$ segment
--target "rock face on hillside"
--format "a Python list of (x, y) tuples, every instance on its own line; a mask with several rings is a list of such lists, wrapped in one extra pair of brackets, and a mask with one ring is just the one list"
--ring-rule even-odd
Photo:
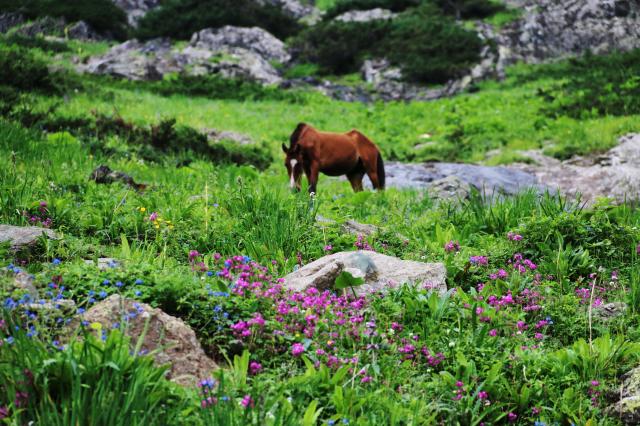
[(303, 20), (309, 23), (315, 23), (321, 17), (321, 13), (318, 9), (311, 5), (303, 4), (297, 0), (256, 0), (257, 3), (263, 5), (271, 5), (279, 8), (286, 14), (294, 19)]
[(320, 290), (331, 289), (340, 273), (344, 271), (351, 273), (355, 277), (363, 277), (366, 283), (355, 288), (357, 294), (368, 294), (378, 292), (384, 292), (391, 288), (404, 284), (415, 284), (438, 291), (446, 291), (446, 269), (442, 263), (427, 263), (403, 260), (371, 251), (357, 251), (355, 252), (340, 252), (323, 257), (286, 276), (284, 286), (295, 291), (303, 291), (310, 287), (315, 287)]
[(613, 405), (608, 409), (610, 415), (617, 417), (626, 425), (638, 425), (640, 422), (640, 367), (637, 367), (630, 371), (623, 376), (623, 382), (620, 391), (616, 390), (615, 396), (620, 400)]
[(523, 18), (507, 26), (500, 35), (499, 44), (506, 48), (504, 54), (514, 60), (523, 60), (527, 62), (537, 62), (549, 59), (581, 54), (589, 50), (597, 54), (620, 50), (624, 51), (640, 47), (640, 3), (633, 0), (570, 0), (566, 1), (552, 0), (525, 1)]
[(101, 324), (103, 330), (108, 330), (117, 327), (125, 331), (127, 335), (131, 337), (133, 346), (137, 343), (138, 338), (144, 333), (147, 320), (148, 327), (144, 336), (141, 349), (147, 353), (157, 351), (154, 355), (155, 360), (158, 365), (171, 364), (168, 377), (175, 382), (185, 385), (193, 385), (200, 379), (210, 377), (212, 371), (218, 368), (215, 362), (206, 356), (193, 330), (182, 321), (146, 304), (123, 298), (118, 295), (113, 295), (89, 309), (80, 317), (84, 322)]
[(6, 33), (10, 29), (14, 27), (23, 23), (25, 18), (20, 14), (16, 13), (0, 13), (0, 33)]
[(33, 226), (19, 227), (21, 226), (4, 225), (0, 224), (0, 243), (10, 241), (10, 247), (14, 250), (19, 250), (28, 246), (35, 244), (43, 235), (47, 238), (52, 239), (56, 239), (58, 238), (55, 232), (50, 229)]
[(633, 134), (620, 138), (619, 145), (603, 154), (578, 157), (562, 162), (547, 158), (544, 165), (526, 165), (520, 166), (521, 169), (535, 176), (538, 182), (551, 188), (555, 188), (568, 195), (582, 194), (582, 201), (593, 202), (598, 197), (610, 197), (619, 202), (626, 200), (640, 200), (640, 134)]
[(135, 27), (140, 19), (150, 10), (154, 9), (160, 5), (160, 0), (112, 0), (114, 4), (124, 11), (127, 15), (127, 19), (129, 24)]
[(346, 22), (357, 22), (361, 23), (373, 21), (378, 20), (385, 20), (392, 19), (397, 15), (390, 10), (379, 8), (369, 10), (357, 10), (349, 11), (339, 15), (334, 18), (335, 21)]
[[(455, 194), (459, 189), (461, 195), (465, 195), (464, 183), (490, 195), (494, 193), (512, 195), (530, 187), (541, 192), (545, 190), (557, 191), (570, 197), (580, 194), (582, 201), (591, 204), (601, 197), (609, 197), (618, 202), (640, 200), (640, 134), (631, 134), (620, 138), (619, 145), (602, 154), (577, 157), (565, 161), (561, 161), (544, 155), (538, 152), (521, 152), (538, 164), (518, 164), (497, 167), (455, 163), (435, 163), (413, 164), (390, 162), (385, 163), (388, 187), (411, 188), (430, 188), (444, 185), (444, 189)], [(464, 182), (455, 184), (458, 180)]]
[(266, 31), (259, 28), (244, 28), (227, 26), (216, 30), (206, 29), (194, 34), (188, 46), (181, 50), (177, 49), (168, 39), (155, 39), (143, 43), (136, 40), (131, 40), (113, 47), (104, 55), (91, 58), (88, 63), (79, 67), (81, 71), (97, 74), (104, 74), (134, 80), (150, 80), (159, 79), (167, 73), (184, 73), (188, 75), (216, 74), (229, 78), (241, 78), (265, 84), (278, 84), (281, 80), (280, 75), (270, 62), (287, 62), (290, 57), (282, 42)]

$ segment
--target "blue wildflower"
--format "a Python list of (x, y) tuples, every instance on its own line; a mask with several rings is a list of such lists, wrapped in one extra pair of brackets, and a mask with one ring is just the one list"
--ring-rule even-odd
[(54, 258), (52, 262), (53, 265), (59, 265), (61, 262), (61, 260), (57, 258)]
[(145, 282), (141, 279), (136, 279), (134, 283), (137, 285), (143, 284)]
[(121, 288), (123, 285), (124, 284), (120, 281), (118, 281), (115, 283), (116, 287)]
[(106, 279), (101, 283), (104, 285), (109, 285), (110, 283), (111, 282), (107, 279)]
[(104, 291), (101, 291), (99, 294), (99, 295), (101, 298), (105, 298), (107, 295), (108, 294)]

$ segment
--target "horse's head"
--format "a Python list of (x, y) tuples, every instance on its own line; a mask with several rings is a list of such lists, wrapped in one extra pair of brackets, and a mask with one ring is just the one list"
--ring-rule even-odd
[(303, 170), (302, 157), (301, 153), (300, 146), (296, 144), (289, 148), (284, 144), (282, 144), (282, 148), (285, 155), (285, 166), (287, 169), (290, 183), (290, 187), (299, 191), (301, 188), (301, 183), (300, 183)]

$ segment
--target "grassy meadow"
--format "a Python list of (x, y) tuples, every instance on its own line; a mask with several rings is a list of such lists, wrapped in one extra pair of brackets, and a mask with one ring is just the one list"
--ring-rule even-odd
[[(0, 244), (0, 424), (87, 425), (370, 425), (622, 424), (608, 408), (619, 390), (622, 374), (638, 365), (640, 350), (640, 213), (634, 205), (615, 205), (604, 199), (590, 209), (557, 195), (530, 192), (490, 201), (477, 192), (469, 200), (435, 204), (424, 191), (388, 189), (383, 192), (353, 193), (346, 182), (321, 176), (317, 198), (290, 192), (279, 148), (300, 120), (330, 131), (362, 130), (379, 145), (386, 160), (509, 163), (519, 158), (518, 150), (539, 149), (560, 158), (606, 150), (623, 134), (640, 130), (639, 112), (567, 114), (550, 113), (545, 94), (570, 80), (571, 62), (509, 68), (505, 82), (483, 82), (475, 92), (431, 102), (359, 104), (334, 101), (316, 93), (269, 90), (242, 98), (161, 93), (161, 84), (126, 83), (106, 78), (79, 75), (70, 70), (70, 54), (30, 47), (29, 54), (55, 65), (62, 89), (20, 88), (13, 103), (0, 109), (0, 224), (48, 226), (62, 237), (16, 253)], [(191, 325), (206, 352), (222, 367), (195, 387), (181, 387), (163, 378), (166, 367), (157, 367), (116, 329), (97, 333), (88, 324), (81, 339), (69, 339), (65, 325), (77, 312), (31, 312), (28, 297), (10, 285), (19, 270), (31, 272), (42, 300), (73, 299), (80, 313), (116, 292), (159, 308)], [(349, 292), (286, 292), (277, 279), (327, 253), (366, 248), (405, 259), (446, 264), (448, 292), (439, 295), (426, 288), (401, 286), (384, 295), (356, 297)], [(255, 167), (255, 153), (221, 163), (211, 151), (197, 149), (195, 131), (209, 127), (249, 134), (264, 150), (265, 167)], [(141, 192), (119, 183), (104, 185), (89, 180), (92, 171), (103, 163), (149, 186)], [(350, 219), (380, 227), (371, 237), (346, 234), (340, 224)], [(598, 313), (603, 304), (624, 301), (627, 309), (610, 318)], [(120, 265), (101, 270), (84, 260), (113, 257)], [(71, 52), (99, 52), (107, 46), (72, 42)], [(163, 146), (149, 143), (164, 128)], [(158, 124), (173, 118), (175, 127)], [(317, 221), (319, 215), (336, 223)]]

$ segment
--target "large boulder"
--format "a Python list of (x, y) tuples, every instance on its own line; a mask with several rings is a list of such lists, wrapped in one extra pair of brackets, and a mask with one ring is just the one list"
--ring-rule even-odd
[(139, 338), (144, 334), (143, 341), (141, 347), (142, 351), (152, 353), (157, 364), (161, 365), (170, 364), (168, 378), (177, 383), (185, 385), (193, 385), (200, 379), (209, 377), (212, 371), (218, 368), (215, 362), (205, 354), (193, 330), (182, 321), (148, 305), (124, 298), (118, 295), (113, 295), (97, 304), (80, 316), (80, 320), (90, 323), (99, 323), (105, 331), (114, 328), (121, 328), (132, 340), (132, 344), (136, 344)]
[(244, 28), (227, 26), (217, 30), (207, 29), (194, 34), (188, 46), (181, 50), (175, 46), (167, 39), (155, 39), (143, 43), (134, 39), (112, 47), (106, 54), (90, 58), (87, 63), (79, 66), (80, 71), (96, 74), (104, 74), (132, 80), (149, 80), (160, 79), (167, 73), (182, 73), (188, 75), (218, 74), (226, 78), (240, 78), (266, 84), (278, 84), (282, 79), (271, 62), (285, 62), (291, 59), (282, 42), (267, 32), (259, 28)]
[(111, 48), (106, 54), (90, 58), (86, 64), (80, 65), (79, 70), (94, 74), (106, 75), (133, 80), (154, 80), (161, 79), (164, 74), (183, 71), (186, 61), (180, 56), (173, 53), (171, 42), (167, 39), (155, 39), (142, 43), (134, 38)]
[(238, 49), (242, 49), (256, 54), (266, 61), (276, 61), (282, 63), (288, 62), (291, 58), (285, 47), (284, 43), (268, 32), (261, 28), (257, 27), (246, 28), (246, 27), (225, 26), (218, 29), (207, 29), (194, 33), (190, 42), (191, 47), (208, 51), (215, 53), (234, 53)]
[(640, 424), (640, 367), (637, 367), (627, 373), (622, 377), (623, 381), (619, 389), (616, 388), (615, 397), (620, 399), (608, 409), (609, 414), (618, 418), (626, 425), (636, 425)]
[(368, 10), (356, 10), (348, 11), (339, 15), (334, 18), (335, 21), (343, 22), (347, 23), (352, 22), (361, 23), (373, 21), (378, 20), (387, 20), (392, 19), (397, 15), (390, 10), (379, 8)]
[(521, 59), (527, 62), (534, 62), (582, 54), (588, 50), (598, 54), (621, 50), (625, 51), (640, 47), (640, 3), (636, 1), (622, 0), (572, 0), (568, 1), (548, 0), (531, 0), (524, 2), (524, 17), (509, 25), (502, 31), (500, 43), (509, 47), (513, 60)]
[(138, 21), (149, 11), (159, 6), (161, 2), (160, 0), (112, 0), (114, 4), (124, 11), (126, 13), (128, 22), (132, 26), (137, 26)]
[(383, 292), (403, 284), (412, 284), (424, 286), (437, 291), (446, 291), (446, 269), (442, 263), (426, 263), (415, 261), (403, 260), (375, 252), (365, 250), (352, 252), (341, 252), (325, 256), (311, 263), (284, 277), (284, 287), (296, 291), (303, 291), (310, 287), (314, 287), (323, 290), (332, 288), (338, 275), (344, 271), (351, 273), (355, 277), (364, 278), (365, 283), (354, 290), (359, 294), (368, 294), (378, 292)]
[(620, 144), (605, 153), (574, 158), (563, 162), (552, 159), (539, 159), (539, 164), (535, 165), (526, 164), (512, 167), (518, 167), (524, 171), (535, 176), (537, 181), (546, 186), (557, 190), (569, 196), (580, 194), (582, 201), (592, 204), (600, 197), (609, 197), (619, 202), (640, 200), (640, 138), (640, 134), (631, 134), (620, 138)]
[(58, 238), (55, 232), (51, 229), (32, 226), (21, 227), (21, 226), (4, 225), (0, 224), (0, 243), (10, 241), (10, 247), (14, 250), (19, 250), (27, 247), (36, 244), (41, 237), (45, 237), (51, 239), (56, 239)]

